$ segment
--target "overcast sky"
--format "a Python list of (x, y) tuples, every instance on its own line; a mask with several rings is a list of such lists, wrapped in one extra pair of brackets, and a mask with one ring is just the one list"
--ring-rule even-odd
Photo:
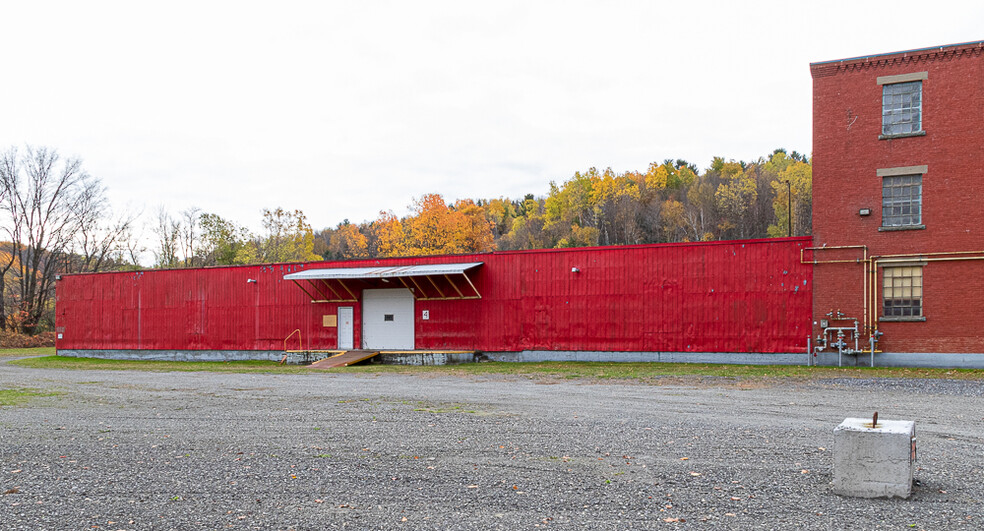
[(610, 167), (617, 172), (644, 170), (650, 162), (681, 157), (706, 169), (713, 156), (749, 161), (779, 148), (811, 152), (811, 62), (984, 39), (984, 2), (902, 1), (883, 2), (527, 1), (178, 2), (0, 1), (0, 149), (27, 145), (55, 147), (62, 155), (79, 156), (90, 173), (102, 179), (115, 209), (143, 210), (148, 221), (160, 204), (175, 214), (193, 205), (258, 230), (263, 207), (302, 209), (315, 229), (375, 218), (381, 208), (404, 216), (412, 199), (426, 193), (442, 193), (446, 199), (545, 195), (550, 180), (561, 182), (580, 169)]

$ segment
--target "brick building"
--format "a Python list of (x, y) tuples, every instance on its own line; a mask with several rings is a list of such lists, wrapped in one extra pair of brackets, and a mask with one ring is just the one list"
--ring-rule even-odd
[(814, 347), (823, 359), (844, 358), (846, 363), (868, 363), (872, 336), (877, 339), (875, 360), (878, 365), (984, 366), (984, 207), (979, 192), (984, 171), (984, 41), (839, 60), (813, 63), (813, 248), (804, 252), (805, 261), (814, 263)]

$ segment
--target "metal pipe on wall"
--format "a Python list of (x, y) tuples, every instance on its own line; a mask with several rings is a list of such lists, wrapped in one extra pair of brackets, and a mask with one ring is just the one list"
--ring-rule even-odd
[[(880, 263), (884, 268), (885, 264), (902, 263), (909, 263), (913, 261), (926, 262), (956, 261), (971, 260), (984, 260), (984, 251), (958, 251), (956, 252), (918, 253), (875, 256), (871, 256), (871, 290), (872, 324), (873, 328), (870, 333), (872, 334), (877, 331), (877, 326), (873, 326), (877, 320), (874, 316), (877, 305), (877, 301), (878, 293), (877, 289), (878, 281), (877, 271)], [(964, 256), (970, 254), (981, 254), (981, 256)], [(882, 259), (889, 256), (889, 260)], [(923, 258), (928, 256), (931, 258)]]
[[(976, 251), (951, 251), (881, 255), (867, 257), (867, 245), (842, 245), (832, 246), (807, 247), (800, 250), (800, 263), (817, 265), (822, 264), (853, 263), (863, 264), (862, 285), (862, 319), (866, 333), (870, 335), (877, 331), (878, 327), (877, 309), (878, 295), (878, 267), (892, 264), (909, 262), (915, 260), (925, 262), (975, 260), (984, 260), (984, 250)], [(805, 260), (805, 251), (845, 250), (843, 249), (862, 249), (862, 258), (852, 259), (822, 260)]]

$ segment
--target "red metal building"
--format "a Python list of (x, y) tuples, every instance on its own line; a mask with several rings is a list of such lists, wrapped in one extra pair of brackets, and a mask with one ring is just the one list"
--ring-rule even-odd
[(876, 364), (984, 367), (984, 274), (984, 234), (981, 222), (984, 212), (978, 191), (984, 170), (984, 41), (811, 64), (814, 120), (813, 180), (813, 232), (815, 249), (805, 255), (814, 264), (814, 339), (820, 354), (855, 353), (854, 359), (869, 361), (871, 338), (878, 338)]
[(477, 350), (497, 359), (636, 359), (655, 360), (804, 362), (811, 315), (812, 266), (800, 262), (801, 251), (810, 245), (810, 238), (779, 239), (504, 252), (468, 255), (67, 275), (58, 281), (57, 322), (59, 352), (68, 355), (187, 359), (279, 358), (285, 350), (340, 350), (363, 347), (380, 350)]
[(358, 348), (480, 351), (501, 359), (633, 359), (659, 361), (801, 362), (803, 356), (782, 357), (782, 353), (813, 351), (821, 363), (875, 361), (880, 365), (911, 365), (984, 367), (984, 274), (984, 236), (979, 224), (984, 211), (976, 192), (984, 167), (984, 41), (810, 64), (814, 89), (813, 240), (805, 238), (494, 253), (487, 254), (65, 276), (58, 284), (58, 352), (73, 355), (206, 358), (279, 357), (285, 348), (315, 350)]

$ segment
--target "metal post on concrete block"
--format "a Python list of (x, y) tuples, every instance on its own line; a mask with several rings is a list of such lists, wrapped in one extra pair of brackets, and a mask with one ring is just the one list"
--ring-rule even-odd
[(911, 421), (877, 420), (877, 412), (874, 419), (846, 418), (834, 431), (834, 469), (833, 490), (836, 494), (866, 498), (887, 497), (908, 498), (912, 493), (913, 474), (916, 452), (915, 423)]

